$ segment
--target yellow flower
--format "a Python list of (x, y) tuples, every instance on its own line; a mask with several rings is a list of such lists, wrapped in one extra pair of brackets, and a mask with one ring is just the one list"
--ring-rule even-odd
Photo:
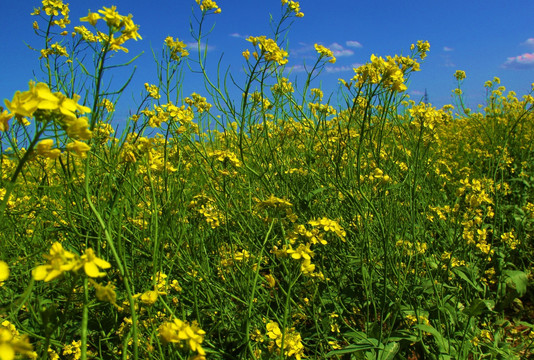
[(329, 49), (321, 45), (317, 44), (314, 45), (316, 50), (320, 56), (320, 58), (325, 57), (329, 57), (332, 58), (328, 61), (331, 63), (335, 63), (336, 62), (336, 58), (334, 57), (333, 52)]
[(159, 87), (158, 89), (157, 85), (151, 85), (147, 83), (144, 84), (145, 88), (149, 94), (149, 96), (155, 99), (159, 99), (161, 96), (159, 93)]
[(88, 140), (92, 138), (92, 133), (89, 129), (89, 123), (87, 117), (81, 117), (79, 118), (73, 118), (65, 121), (66, 131), (68, 136), (74, 139), (84, 140)]
[(13, 115), (8, 112), (7, 110), (3, 110), (2, 114), (1, 112), (0, 115), (0, 131), (4, 131), (4, 132), (9, 130), (9, 126), (8, 122), (12, 117)]
[(114, 286), (110, 283), (109, 283), (105, 286), (102, 285), (98, 283), (91, 279), (89, 279), (90, 283), (95, 287), (96, 293), (96, 297), (101, 301), (105, 301), (110, 303), (116, 305), (116, 293), (114, 289)]
[(85, 252), (85, 254), (81, 256), (81, 260), (82, 260), (85, 273), (90, 277), (94, 278), (95, 277), (101, 277), (106, 275), (106, 273), (100, 271), (100, 269), (107, 269), (111, 267), (111, 264), (104, 260), (97, 257), (92, 249), (88, 248)]
[(152, 291), (148, 291), (141, 294), (137, 294), (133, 297), (135, 298), (139, 298), (142, 303), (146, 305), (152, 305), (156, 302), (159, 295), (159, 292), (155, 290), (150, 290)]
[(104, 19), (109, 27), (114, 27), (119, 28), (121, 23), (122, 17), (116, 10), (116, 6), (111, 6), (111, 8), (103, 7), (103, 9), (98, 11), (101, 15), (99, 15), (101, 19)]
[(0, 261), (0, 282), (6, 281), (9, 276), (9, 268), (7, 263), (3, 261)]
[(221, 9), (220, 9), (215, 1), (211, 0), (202, 0), (202, 2), (201, 4), (201, 0), (196, 0), (197, 4), (199, 4), (202, 11), (206, 11), (214, 9), (216, 14), (221, 13)]
[(270, 339), (277, 340), (282, 338), (282, 333), (277, 322), (271, 321), (266, 325), (267, 335), (268, 335)]
[(466, 74), (465, 71), (457, 70), (454, 75), (454, 76), (456, 79), (456, 80), (460, 81), (465, 79), (466, 78)]
[(36, 146), (35, 151), (36, 149), (37, 154), (47, 158), (54, 159), (55, 159), (60, 156), (61, 152), (59, 149), (52, 149), (52, 148), (54, 141), (53, 139), (47, 139), (40, 141)]
[(15, 334), (8, 328), (2, 325), (0, 328), (0, 360), (14, 360), (16, 353), (19, 353), (28, 356), (30, 356), (33, 350), (32, 346), (29, 342), (27, 335), (22, 336), (18, 335), (18, 330)]
[(35, 84), (32, 80), (29, 83), (30, 90), (25, 92), (17, 91), (11, 101), (5, 100), (6, 108), (17, 117), (32, 117), (35, 111), (39, 109), (48, 110), (54, 110), (58, 108), (58, 103), (59, 99), (50, 91), (47, 84), (41, 83)]
[(83, 22), (89, 22), (92, 26), (96, 26), (98, 20), (103, 18), (97, 13), (92, 13), (89, 9), (88, 13), (89, 14), (85, 17), (80, 18), (80, 21)]
[(182, 60), (180, 59), (189, 55), (189, 53), (186, 48), (186, 44), (181, 41), (178, 40), (178, 37), (175, 41), (171, 36), (169, 36), (165, 39), (165, 43), (168, 48), (169, 48), (170, 52), (171, 59), (177, 61)]
[(86, 153), (91, 149), (89, 145), (80, 141), (75, 140), (73, 143), (69, 143), (66, 147), (67, 151), (72, 152), (81, 157), (81, 158), (85, 158), (86, 157)]
[(50, 281), (58, 277), (67, 271), (77, 270), (80, 266), (79, 262), (76, 255), (64, 249), (59, 242), (55, 242), (52, 246), (48, 255), (43, 256), (48, 259), (48, 264), (37, 266), (32, 272), (34, 279), (38, 281), (42, 280), (46, 282)]
[(282, 0), (282, 5), (288, 5), (288, 9), (294, 13), (296, 17), (303, 17), (304, 15), (300, 10), (300, 6), (299, 2), (288, 0)]
[(197, 352), (199, 356), (205, 356), (205, 350), (200, 346), (204, 338), (205, 332), (199, 328), (197, 323), (193, 322), (190, 326), (187, 322), (178, 319), (174, 319), (174, 321), (164, 323), (158, 328), (158, 332), (163, 341), (167, 343), (177, 343), (182, 341), (186, 341), (192, 351)]
[(245, 52), (244, 50), (242, 54), (244, 58), (248, 61), (250, 57), (250, 53), (248, 49)]

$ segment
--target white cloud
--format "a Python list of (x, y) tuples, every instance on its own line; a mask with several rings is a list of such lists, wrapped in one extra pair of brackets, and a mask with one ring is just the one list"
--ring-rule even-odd
[[(186, 43), (187, 47), (189, 47), (187, 48), (193, 51), (196, 51), (198, 48), (198, 43), (196, 42), (190, 42)], [(202, 52), (203, 52), (206, 50), (206, 46), (205, 42), (200, 44)], [(207, 49), (208, 52), (213, 50), (216, 48), (213, 46), (209, 45), (208, 44)]]
[(442, 54), (440, 55), (443, 60), (442, 66), (447, 67), (455, 67), (456, 65), (456, 64), (452, 62), (450, 54)]
[(326, 66), (325, 69), (327, 73), (337, 73), (341, 72), (352, 71), (353, 68), (350, 66)]
[(506, 61), (502, 66), (503, 68), (516, 69), (534, 69), (534, 53), (525, 53), (523, 54), (518, 56), (512, 57), (508, 57)]
[(228, 35), (231, 37), (242, 39), (246, 39), (248, 37), (239, 33), (232, 33)]
[(534, 47), (534, 38), (530, 38), (528, 39), (523, 43), (521, 44), (524, 45)]
[(341, 45), (336, 42), (335, 42), (328, 46), (328, 47), (333, 53), (335, 57), (351, 56), (355, 53), (352, 50), (346, 49)]
[(454, 49), (450, 47), (446, 46), (444, 46), (443, 49), (443, 51), (448, 52), (454, 51)]
[(345, 42), (346, 46), (356, 48), (361, 48), (363, 47), (361, 43), (357, 41), (350, 40)]
[(306, 71), (305, 67), (302, 65), (295, 65), (293, 66), (292, 66), (285, 68), (285, 71), (288, 73), (302, 73)]

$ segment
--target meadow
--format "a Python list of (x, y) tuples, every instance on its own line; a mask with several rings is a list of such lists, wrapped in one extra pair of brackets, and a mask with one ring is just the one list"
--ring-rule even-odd
[[(42, 75), (26, 89), (15, 89), (0, 111), (0, 360), (19, 358), (48, 359), (522, 359), (534, 358), (533, 238), (534, 234), (534, 98), (531, 93), (520, 98), (494, 78), (486, 82), (487, 102), (472, 110), (465, 106), (461, 87), (467, 73), (456, 71), (455, 103), (438, 109), (427, 103), (412, 101), (406, 93), (410, 75), (420, 69), (431, 44), (417, 39), (398, 56), (374, 56), (340, 84), (337, 100), (311, 85), (327, 64), (337, 61), (330, 49), (316, 44), (316, 59), (297, 88), (283, 71), (290, 55), (283, 45), (291, 23), (303, 15), (298, 2), (282, 0), (283, 10), (272, 24), (273, 34), (248, 38), (242, 61), (245, 80), (236, 84), (222, 68), (214, 78), (205, 68), (207, 53), (201, 46), (221, 8), (212, 0), (196, 0), (192, 32), (199, 45), (193, 50), (173, 36), (162, 40), (164, 50), (157, 60), (159, 83), (145, 85), (139, 105), (119, 131), (113, 118), (118, 96), (128, 84), (111, 89), (109, 81), (117, 67), (130, 68), (136, 57), (123, 64), (113, 63), (113, 56), (141, 37), (132, 16), (120, 15), (129, 9), (103, 8), (71, 23), (68, 6), (60, 0), (43, 0), (32, 24), (39, 38)], [(204, 87), (191, 94), (182, 94), (182, 76), (190, 64), (202, 75)], [(230, 86), (243, 95), (232, 98)]]

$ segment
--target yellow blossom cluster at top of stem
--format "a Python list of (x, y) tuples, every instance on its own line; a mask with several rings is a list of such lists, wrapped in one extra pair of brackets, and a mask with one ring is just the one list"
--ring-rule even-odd
[[(97, 31), (97, 35), (94, 34), (84, 26), (75, 26), (73, 35), (80, 34), (85, 41), (92, 42), (100, 42), (106, 46), (111, 50), (116, 51), (121, 50), (128, 53), (128, 49), (122, 46), (127, 40), (132, 39), (137, 40), (143, 38), (138, 34), (139, 26), (132, 21), (132, 15), (124, 16), (119, 14), (116, 9), (116, 6), (112, 6), (111, 8), (103, 7), (103, 9), (96, 12), (89, 11), (87, 16), (80, 18), (80, 21), (87, 22), (96, 28), (98, 20), (104, 20), (108, 26), (109, 30), (107, 34), (103, 32)], [(120, 36), (115, 38), (114, 34), (120, 32)]]

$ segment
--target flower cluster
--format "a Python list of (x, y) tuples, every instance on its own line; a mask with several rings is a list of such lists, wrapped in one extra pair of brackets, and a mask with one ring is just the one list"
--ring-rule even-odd
[(153, 85), (146, 83), (144, 85), (150, 97), (157, 100), (158, 99), (162, 96), (159, 93), (159, 87), (158, 89), (157, 85)]
[(168, 36), (164, 41), (166, 45), (170, 52), (170, 56), (172, 60), (179, 61), (183, 58), (189, 55), (189, 53), (187, 49), (186, 48), (186, 44), (181, 41), (178, 40), (178, 38), (174, 39), (170, 36)]
[(271, 321), (266, 324), (267, 336), (272, 340), (269, 348), (271, 352), (274, 351), (278, 354), (282, 349), (284, 356), (290, 357), (293, 356), (298, 360), (301, 360), (304, 355), (304, 346), (301, 340), (301, 335), (293, 329), (287, 329), (283, 334), (277, 322)]
[[(70, 23), (69, 14), (70, 10), (69, 8), (69, 4), (64, 4), (62, 0), (42, 0), (42, 7), (35, 8), (31, 15), (40, 15), (43, 10), (48, 17), (55, 17), (61, 14), (62, 18), (53, 20), (49, 23), (54, 26), (59, 26), (60, 28), (64, 28)], [(34, 27), (37, 31), (38, 27), (34, 22)]]
[(418, 40), (416, 44), (412, 44), (410, 48), (412, 51), (416, 49), (417, 49), (417, 53), (418, 53), (421, 60), (423, 60), (426, 56), (426, 54), (429, 50), (430, 52), (430, 45), (428, 41), (426, 41)]
[[(116, 5), (109, 8), (105, 7), (97, 12), (91, 12), (89, 11), (87, 16), (80, 18), (80, 21), (88, 22), (94, 27), (96, 27), (98, 20), (105, 20), (110, 32), (106, 33), (98, 31), (96, 36), (84, 27), (76, 27), (75, 32), (81, 35), (85, 39), (89, 41), (93, 41), (95, 40), (101, 42), (111, 50), (116, 51), (121, 50), (128, 53), (128, 50), (122, 46), (127, 40), (132, 39), (137, 40), (142, 39), (138, 32), (139, 26), (134, 23), (132, 19), (132, 15), (124, 16), (119, 14), (116, 9)], [(120, 32), (120, 34), (116, 39), (114, 35)]]
[(358, 68), (354, 69), (356, 74), (351, 80), (358, 84), (359, 88), (366, 84), (383, 84), (384, 87), (389, 88), (396, 92), (402, 92), (406, 90), (404, 74), (409, 70), (415, 71), (419, 70), (419, 64), (414, 60), (408, 57), (392, 57), (388, 56), (385, 60), (381, 57), (377, 57), (373, 54), (371, 57), (371, 62), (363, 65)]
[(329, 218), (324, 217), (323, 218), (316, 220), (311, 220), (307, 223), (315, 227), (318, 227), (327, 232), (331, 232), (335, 233), (338, 237), (344, 241), (345, 241), (346, 234), (345, 230), (341, 227), (337, 221), (328, 219)]
[(88, 123), (86, 118), (76, 118), (76, 112), (83, 114), (92, 111), (87, 107), (77, 103), (81, 96), (75, 94), (72, 99), (67, 97), (60, 92), (52, 93), (47, 84), (29, 81), (29, 90), (24, 92), (17, 91), (11, 101), (5, 100), (6, 108), (13, 114), (17, 120), (21, 121), (23, 117), (31, 118), (35, 115), (38, 120), (43, 119), (48, 119), (43, 116), (51, 113), (57, 116), (60, 123), (68, 128), (72, 126), (78, 130), (73, 133), (82, 139), (90, 139), (90, 130), (84, 131), (81, 128)]
[(286, 5), (288, 6), (288, 10), (294, 13), (296, 17), (303, 17), (304, 15), (305, 14), (300, 11), (300, 6), (299, 2), (290, 0), (281, 0), (282, 4), (282, 5)]
[(164, 322), (158, 329), (159, 336), (165, 343), (178, 343), (185, 342), (191, 350), (195, 352), (199, 355), (196, 359), (204, 359), (206, 353), (201, 345), (204, 339), (205, 332), (201, 329), (196, 322), (189, 323), (176, 318), (171, 322)]
[(336, 61), (336, 59), (331, 50), (321, 45), (317, 44), (315, 44), (315, 49), (321, 58), (325, 57), (326, 58), (331, 58), (327, 61), (330, 63), (335, 63)]
[(10, 360), (14, 359), (16, 354), (20, 354), (32, 358), (37, 358), (37, 354), (33, 350), (33, 348), (29, 341), (29, 337), (26, 335), (21, 335), (14, 325), (5, 320), (0, 323), (0, 360)]
[(221, 10), (215, 1), (211, 0), (195, 0), (200, 7), (200, 8), (204, 13), (204, 11), (215, 10), (214, 13), (217, 14), (221, 13)]
[(106, 261), (97, 257), (92, 249), (88, 248), (82, 256), (77, 255), (64, 249), (62, 245), (58, 242), (55, 242), (52, 246), (48, 255), (43, 256), (48, 260), (47, 264), (38, 266), (33, 270), (32, 274), (35, 280), (39, 281), (42, 280), (46, 282), (50, 281), (69, 271), (77, 271), (82, 268), (83, 268), (86, 275), (92, 278), (105, 276), (106, 274), (99, 269), (107, 269), (112, 266)]
[(211, 104), (207, 102), (206, 98), (196, 93), (192, 93), (191, 98), (187, 97), (183, 100), (191, 107), (195, 107), (199, 113), (209, 112), (212, 106)]
[(266, 36), (262, 36), (256, 37), (251, 36), (247, 38), (247, 41), (251, 42), (254, 46), (258, 46), (260, 50), (260, 55), (256, 52), (253, 53), (253, 56), (257, 59), (263, 56), (267, 62), (275, 62), (280, 65), (285, 65), (288, 61), (287, 57), (288, 55), (287, 51), (280, 49), (278, 45), (275, 40), (267, 38)]
[[(37, 121), (47, 124), (51, 121), (66, 131), (67, 135), (75, 141), (67, 145), (67, 150), (72, 151), (83, 157), (90, 148), (88, 145), (78, 140), (89, 140), (92, 136), (92, 132), (88, 129), (89, 125), (87, 117), (77, 117), (77, 113), (83, 114), (91, 111), (88, 107), (78, 104), (80, 96), (75, 94), (70, 98), (59, 92), (52, 93), (47, 84), (30, 81), (29, 86), (30, 90), (23, 92), (17, 91), (11, 101), (5, 100), (6, 107), (12, 114), (7, 114), (4, 112), (1, 116), (3, 120), (3, 128), (7, 129), (7, 120), (13, 116), (20, 122), (26, 125), (30, 123), (27, 118), (35, 117)], [(38, 154), (52, 158), (58, 157), (59, 153), (51, 148), (53, 142), (46, 140), (37, 145), (37, 150)]]

